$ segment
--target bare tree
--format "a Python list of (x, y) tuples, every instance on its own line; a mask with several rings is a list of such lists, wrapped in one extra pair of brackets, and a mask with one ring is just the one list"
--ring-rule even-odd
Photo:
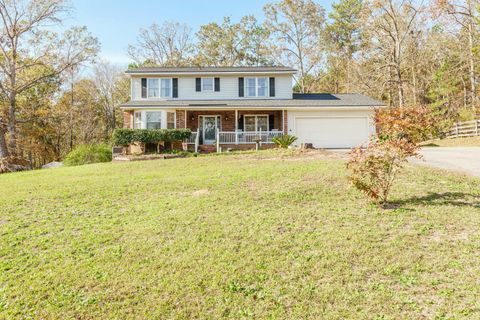
[(188, 25), (175, 22), (166, 22), (160, 25), (154, 23), (148, 29), (141, 29), (135, 45), (129, 45), (128, 50), (128, 54), (136, 63), (141, 64), (149, 63), (162, 66), (178, 66), (187, 64), (191, 58), (194, 48), (192, 37), (192, 30)]
[[(398, 97), (398, 105), (401, 107), (405, 105), (404, 78), (403, 66), (405, 59), (405, 53), (407, 49), (407, 42), (414, 33), (418, 17), (422, 11), (421, 7), (414, 7), (414, 0), (403, 0), (399, 3), (394, 0), (379, 0), (374, 3), (372, 14), (372, 19), (368, 27), (369, 32), (373, 39), (373, 44), (380, 56), (384, 56), (383, 67), (388, 75), (388, 83), (395, 84)], [(393, 96), (393, 92), (389, 95)]]
[(95, 64), (93, 71), (94, 77), (93, 81), (95, 85), (98, 97), (99, 103), (102, 107), (105, 115), (106, 124), (105, 133), (105, 138), (109, 137), (110, 132), (116, 128), (117, 122), (117, 117), (116, 110), (119, 104), (126, 101), (128, 98), (128, 89), (129, 83), (124, 74), (122, 68), (106, 61), (100, 61)]
[(55, 77), (73, 66), (81, 64), (97, 53), (98, 47), (97, 40), (88, 34), (86, 28), (73, 28), (66, 31), (61, 37), (56, 33), (47, 31), (45, 27), (49, 25), (61, 22), (61, 16), (68, 11), (63, 0), (0, 0), (0, 69), (3, 73), (0, 77), (0, 89), (8, 100), (8, 115), (6, 121), (9, 136), (9, 145), (6, 149), (5, 129), (0, 125), (0, 157), (5, 157), (11, 154), (15, 155), (17, 150), (16, 120), (17, 102), (18, 95), (51, 77)]
[(463, 51), (467, 54), (468, 71), (470, 86), (469, 91), (472, 108), (476, 108), (477, 104), (476, 81), (477, 76), (475, 68), (476, 62), (475, 53), (478, 49), (478, 41), (476, 40), (478, 36), (478, 18), (479, 20), (478, 12), (480, 4), (480, 1), (476, 0), (435, 0), (434, 5), (437, 10), (436, 14), (445, 15), (453, 19), (453, 22), (466, 34), (468, 50)]
[(318, 73), (321, 67), (323, 52), (321, 45), (325, 19), (324, 9), (312, 0), (284, 0), (279, 2), (268, 4), (263, 8), (266, 16), (266, 25), (272, 36), (270, 45), (272, 54), (277, 61), (287, 65), (295, 66), (299, 71), (296, 81), (300, 92), (309, 92), (312, 85), (308, 78), (313, 79), (313, 75)]

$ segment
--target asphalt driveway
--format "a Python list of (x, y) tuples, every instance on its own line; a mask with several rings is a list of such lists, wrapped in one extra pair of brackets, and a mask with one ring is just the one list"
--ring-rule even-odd
[(412, 162), (450, 170), (458, 171), (480, 177), (480, 147), (429, 147), (421, 149), (420, 153), (424, 159), (414, 159)]

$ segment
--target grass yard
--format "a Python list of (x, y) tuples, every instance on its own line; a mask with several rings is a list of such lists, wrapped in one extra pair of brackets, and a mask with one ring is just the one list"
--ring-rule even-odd
[(367, 204), (362, 195), (348, 185), (343, 161), (313, 156), (297, 156), (290, 152), (269, 151), (256, 154), (205, 157), (128, 163), (112, 163), (0, 175), (0, 319), (389, 319), (480, 319), (480, 180), (423, 167), (408, 167), (393, 191), (396, 209), (382, 210)]
[(480, 136), (476, 136), (478, 137), (466, 137), (454, 138), (438, 140), (434, 140), (425, 142), (424, 145), (426, 147), (480, 147)]

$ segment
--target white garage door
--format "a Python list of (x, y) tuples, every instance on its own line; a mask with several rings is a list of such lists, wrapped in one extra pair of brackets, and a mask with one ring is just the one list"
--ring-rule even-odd
[(319, 148), (348, 148), (358, 146), (368, 141), (369, 133), (369, 123), (367, 117), (295, 117), (296, 136), (299, 138), (297, 143), (313, 143), (314, 147)]

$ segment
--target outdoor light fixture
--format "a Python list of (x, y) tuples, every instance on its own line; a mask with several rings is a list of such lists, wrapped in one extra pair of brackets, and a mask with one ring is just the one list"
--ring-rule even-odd
[(229, 119), (228, 115), (225, 116), (225, 121), (228, 121)]
[(194, 121), (195, 120), (195, 116), (192, 115), (191, 120)]

